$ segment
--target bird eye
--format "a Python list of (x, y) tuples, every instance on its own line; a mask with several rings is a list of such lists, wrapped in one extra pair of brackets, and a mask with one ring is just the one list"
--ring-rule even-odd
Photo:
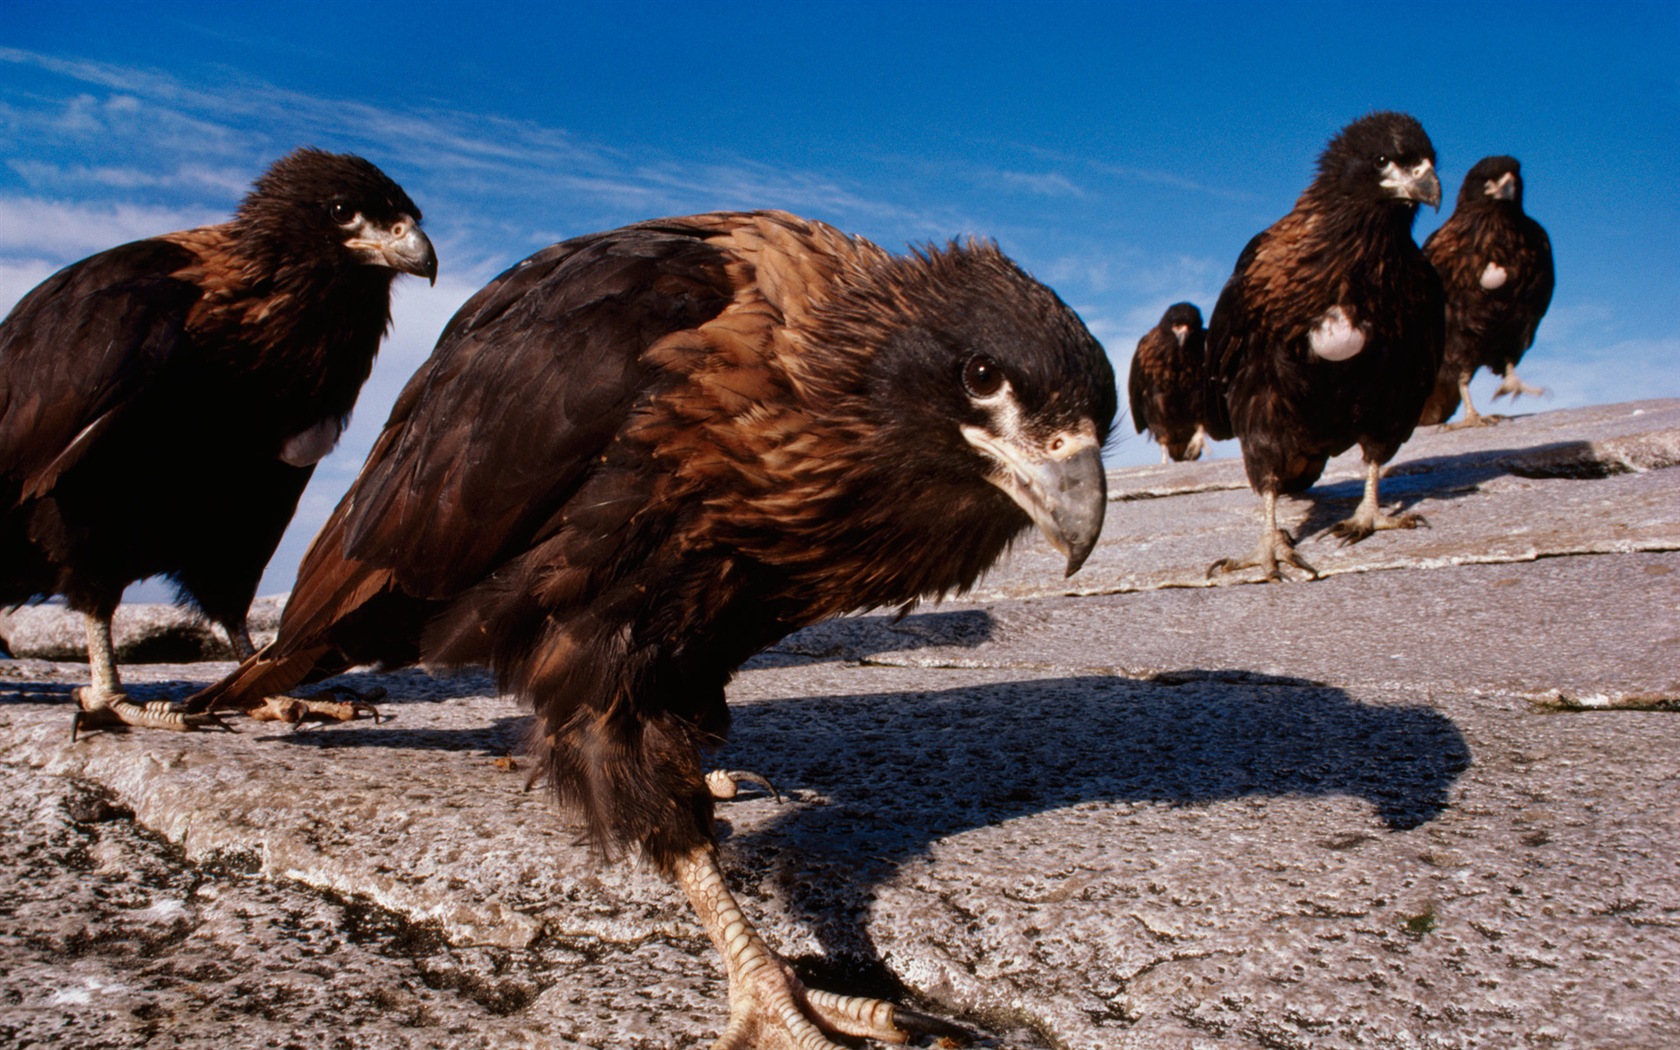
[(1377, 168), (1381, 169), (1387, 167), (1389, 163), (1389, 158), (1385, 155), (1380, 155), (1376, 157), (1374, 164)]
[(330, 215), (334, 222), (342, 226), (349, 226), (354, 222), (358, 214), (352, 206), (342, 201), (333, 201), (329, 207)]
[(963, 385), (970, 395), (979, 398), (994, 396), (1003, 387), (1004, 377), (1001, 369), (991, 358), (981, 355), (969, 358), (965, 365), (962, 374)]

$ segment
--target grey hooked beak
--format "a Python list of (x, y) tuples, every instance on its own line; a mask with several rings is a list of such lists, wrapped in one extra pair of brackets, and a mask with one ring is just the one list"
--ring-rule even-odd
[(1390, 161), (1384, 169), (1381, 185), (1396, 197), (1429, 205), (1438, 210), (1441, 202), (1441, 186), (1432, 162), (1427, 159), (1409, 168), (1403, 168), (1396, 162)]
[(1106, 478), (1093, 428), (1088, 422), (1077, 431), (1054, 435), (1040, 448), (1021, 440), (1003, 440), (978, 427), (963, 426), (964, 437), (1001, 467), (988, 479), (1025, 511), (1044, 536), (1067, 560), (1066, 577), (1076, 573), (1092, 552), (1100, 535), (1106, 508)]
[(1486, 185), (1485, 195), (1502, 200), (1514, 200), (1516, 196), (1516, 187), (1515, 178), (1510, 172), (1506, 172), (1496, 181), (1489, 181)]
[(431, 242), (414, 219), (404, 213), (387, 229), (368, 223), (355, 239), (345, 244), (367, 264), (387, 266), (400, 272), (426, 277), (431, 284), (435, 285), (438, 268), (437, 258)]

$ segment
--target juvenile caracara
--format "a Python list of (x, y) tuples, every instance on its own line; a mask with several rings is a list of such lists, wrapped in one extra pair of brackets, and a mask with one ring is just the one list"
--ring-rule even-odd
[(1207, 335), (1210, 380), (1209, 433), (1218, 439), (1239, 438), (1248, 479), (1263, 500), (1263, 531), (1257, 552), (1246, 560), (1222, 559), (1208, 573), (1259, 566), (1267, 579), (1280, 579), (1279, 560), (1313, 573), (1276, 525), (1276, 497), (1309, 489), (1329, 458), (1358, 443), (1368, 466), (1364, 495), (1355, 514), (1331, 530), (1347, 542), (1357, 542), (1377, 530), (1416, 527), (1417, 515), (1386, 516), (1378, 508), (1378, 472), (1411, 434), (1441, 362), (1445, 308), (1440, 280), (1411, 235), (1418, 204), (1440, 205), (1433, 146), (1418, 121), (1404, 114), (1380, 111), (1353, 122), (1333, 138), (1319, 159), (1317, 176), (1290, 213), (1248, 242), (1217, 302)]
[(159, 574), (172, 580), (180, 596), (225, 630), (236, 651), (252, 651), (244, 621), (255, 590), (315, 465), (337, 442), (389, 322), (389, 292), (398, 271), (436, 278), (436, 255), (418, 224), (422, 214), (401, 188), (365, 159), (304, 148), (279, 159), (256, 183), (230, 222), (121, 245), (65, 268), (23, 297), (0, 327), (0, 605), (58, 594), (85, 616), (92, 684), (78, 691), (80, 722), (186, 727), (178, 714), (134, 704), (123, 696), (111, 644), (111, 617), (127, 584)]
[(1424, 251), (1440, 275), (1446, 290), (1447, 325), (1444, 360), (1434, 390), (1423, 410), (1419, 424), (1444, 423), (1463, 401), (1466, 416), (1452, 428), (1497, 423), (1504, 417), (1479, 415), (1471, 400), (1468, 385), (1477, 368), (1486, 367), (1504, 377), (1493, 398), (1545, 393), (1520, 381), (1513, 370), (1533, 341), (1554, 292), (1554, 272), (1551, 245), (1543, 226), (1524, 213), (1521, 164), (1509, 155), (1483, 158), (1467, 173), (1451, 218), (1425, 240)]
[(659, 220), (557, 244), (512, 267), (463, 306), (400, 398), (363, 471), (307, 553), (275, 642), (194, 703), (248, 708), (308, 677), (359, 663), (485, 664), (538, 715), (533, 740), (561, 802), (580, 816), (604, 856), (639, 855), (679, 883), (726, 962), (732, 1016), (718, 1047), (833, 1048), (832, 1033), (901, 1041), (919, 1022), (888, 1004), (807, 990), (745, 920), (719, 869), (703, 752), (722, 743), (729, 723), (724, 687), (745, 659), (798, 628), (850, 610), (902, 606), (970, 587), (1014, 539), (1035, 524), (1077, 570), (1097, 541), (1105, 509), (1101, 452), (1117, 408), (1114, 376), (1103, 350), (1069, 308), (988, 244), (951, 245), (897, 257), (832, 228), (775, 211)]
[(1162, 448), (1163, 462), (1197, 460), (1203, 452), (1206, 436), (1204, 424), (1206, 392), (1205, 351), (1206, 336), (1200, 311), (1193, 303), (1181, 302), (1169, 307), (1158, 324), (1140, 339), (1130, 368), (1128, 391), (1134, 425), (1139, 434), (1148, 432)]

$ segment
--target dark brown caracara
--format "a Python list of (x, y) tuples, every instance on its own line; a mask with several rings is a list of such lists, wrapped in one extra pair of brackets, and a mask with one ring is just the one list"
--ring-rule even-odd
[(1434, 390), (1422, 412), (1420, 425), (1443, 423), (1453, 415), (1462, 399), (1466, 416), (1453, 428), (1497, 423), (1504, 417), (1479, 415), (1470, 398), (1469, 383), (1477, 368), (1486, 367), (1504, 377), (1493, 398), (1545, 393), (1520, 381), (1513, 370), (1532, 342), (1552, 297), (1555, 283), (1551, 246), (1544, 228), (1523, 211), (1523, 185), (1519, 160), (1508, 156), (1490, 156), (1480, 161), (1467, 173), (1452, 216), (1424, 242), (1424, 252), (1436, 268), (1445, 286), (1447, 326), (1444, 359)]
[(1259, 566), (1267, 579), (1279, 579), (1279, 560), (1315, 574), (1276, 525), (1276, 497), (1310, 489), (1330, 457), (1358, 443), (1368, 466), (1364, 495), (1355, 514), (1331, 530), (1346, 542), (1357, 542), (1379, 529), (1412, 528), (1422, 521), (1415, 515), (1387, 516), (1378, 510), (1379, 471), (1411, 434), (1441, 362), (1444, 312), (1441, 283), (1410, 233), (1419, 202), (1439, 206), (1440, 193), (1431, 142), (1415, 118), (1381, 111), (1350, 124), (1331, 141), (1319, 160), (1317, 176), (1290, 213), (1248, 242), (1216, 304), (1208, 335), (1210, 394), (1208, 432), (1217, 439), (1239, 438), (1248, 479), (1263, 499), (1263, 531), (1258, 551), (1248, 559), (1217, 561), (1208, 573)]
[[(830, 1048), (832, 1033), (901, 1042), (920, 1022), (887, 1004), (806, 990), (744, 919), (719, 870), (703, 751), (721, 744), (729, 722), (723, 689), (743, 660), (795, 630), (847, 611), (913, 603), (968, 588), (1021, 533), (1036, 525), (1077, 570), (1098, 540), (1106, 489), (1100, 454), (1117, 408), (1114, 375), (1103, 350), (1069, 308), (988, 244), (955, 245), (897, 257), (827, 226), (775, 211), (658, 220), (557, 244), (512, 267), (464, 305), (399, 399), (364, 468), (305, 556), (276, 641), (193, 704), (249, 707), (308, 678), (361, 663), (492, 666), (502, 687), (529, 702), (539, 721), (533, 738), (554, 788), (605, 856), (641, 855), (681, 886), (726, 962), (732, 1016), (718, 1047)], [(719, 798), (734, 786), (715, 776)]]
[(58, 594), (86, 618), (91, 685), (78, 691), (78, 723), (187, 727), (181, 715), (160, 704), (142, 708), (123, 697), (111, 645), (110, 619), (127, 584), (158, 574), (170, 578), (180, 597), (225, 630), (236, 651), (252, 652), (244, 621), (263, 569), (277, 545), (316, 463), (335, 446), (389, 323), (389, 292), (398, 271), (436, 278), (436, 255), (419, 227), (420, 211), (400, 187), (365, 159), (304, 148), (279, 159), (256, 183), (230, 222), (122, 245), (66, 267), (22, 298), (0, 327), (0, 605)]
[(1129, 373), (1129, 399), (1134, 424), (1139, 434), (1147, 432), (1162, 446), (1163, 462), (1197, 460), (1203, 452), (1206, 436), (1204, 425), (1206, 389), (1205, 360), (1205, 333), (1201, 311), (1192, 303), (1181, 302), (1169, 307), (1158, 324), (1139, 340)]

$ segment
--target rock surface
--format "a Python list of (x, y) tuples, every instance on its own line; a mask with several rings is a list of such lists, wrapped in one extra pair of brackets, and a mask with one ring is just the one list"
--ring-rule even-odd
[[(972, 596), (903, 619), (862, 616), (804, 631), (752, 663), (730, 688), (737, 722), (722, 764), (766, 774), (788, 797), (726, 803), (725, 862), (767, 938), (820, 984), (894, 996), (975, 1027), (981, 1045), (1029, 1048), (1651, 1048), (1680, 1046), (1680, 469), (1680, 401), (1535, 414), (1479, 431), (1418, 434), (1391, 467), (1384, 501), (1423, 514), (1434, 526), (1339, 548), (1325, 532), (1359, 497), (1358, 459), (1339, 458), (1309, 498), (1282, 505), (1322, 580), (1260, 587), (1204, 576), (1208, 563), (1253, 547), (1259, 509), (1235, 461), (1118, 470), (1104, 539), (1082, 574), (1063, 581), (1048, 548), (1027, 543)], [(542, 790), (526, 791), (522, 713), (478, 674), (436, 679), (416, 671), (350, 677), (389, 688), (388, 721), (297, 733), (246, 722), (237, 734), (94, 734), (70, 745), (68, 693), (86, 666), (23, 658), (0, 665), (0, 871), (0, 1044), (50, 1047), (699, 1047), (716, 1037), (726, 1012), (721, 966), (674, 891), (647, 873), (592, 865)], [(227, 663), (125, 666), (135, 695), (177, 696), (227, 670)]]

